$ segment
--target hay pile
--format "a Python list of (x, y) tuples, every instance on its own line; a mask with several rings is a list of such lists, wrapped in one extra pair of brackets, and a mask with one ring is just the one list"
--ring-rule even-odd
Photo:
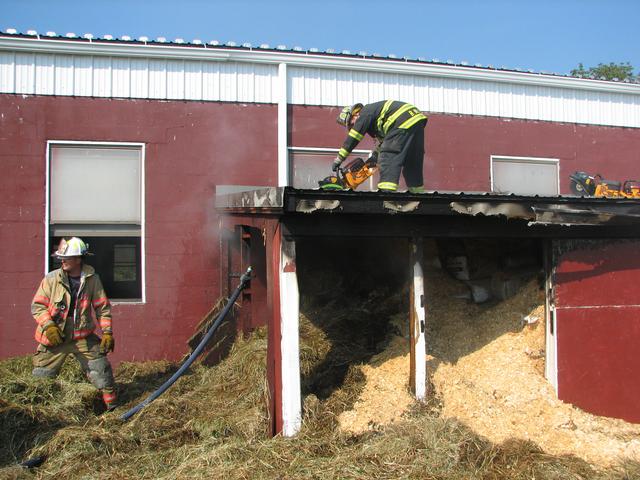
[[(250, 341), (238, 340), (226, 361), (213, 368), (198, 365), (185, 375), (163, 396), (148, 406), (126, 424), (118, 419), (124, 408), (112, 413), (103, 413), (95, 390), (84, 378), (75, 361), (67, 361), (59, 378), (45, 382), (32, 378), (30, 358), (19, 358), (0, 362), (0, 428), (1, 434), (0, 465), (9, 465), (27, 457), (46, 456), (47, 462), (35, 471), (44, 478), (55, 476), (62, 478), (160, 478), (166, 475), (176, 478), (182, 468), (190, 467), (190, 460), (201, 449), (215, 449), (230, 437), (239, 443), (267, 437), (265, 370), (266, 339), (263, 331), (257, 331)], [(143, 399), (176, 371), (178, 365), (168, 362), (122, 363), (116, 371), (116, 380), (120, 386), (121, 400), (131, 405)], [(28, 471), (13, 467), (0, 470), (0, 478), (14, 478), (16, 471), (23, 478), (30, 478)]]
[[(267, 431), (265, 370), (266, 332), (260, 329), (246, 339), (237, 338), (228, 356), (215, 367), (197, 366), (126, 424), (117, 418), (128, 407), (142, 400), (174, 372), (178, 365), (167, 362), (121, 364), (115, 373), (126, 406), (113, 413), (101, 413), (94, 388), (85, 381), (74, 362), (67, 362), (60, 378), (48, 382), (32, 379), (28, 357), (0, 362), (0, 478), (134, 479), (217, 478), (240, 479), (374, 478), (483, 479), (578, 479), (621, 480), (640, 477), (640, 463), (630, 461), (598, 470), (576, 456), (553, 456), (530, 440), (516, 439), (494, 442), (445, 412), (446, 387), (424, 405), (409, 401), (406, 384), (408, 365), (404, 327), (406, 291), (400, 286), (380, 288), (381, 283), (360, 278), (355, 284), (342, 284), (348, 293), (343, 299), (332, 294), (343, 272), (333, 272), (314, 284), (302, 278), (301, 357), (304, 416), (302, 430), (296, 438), (269, 438)], [(465, 356), (490, 343), (486, 337), (472, 341), (471, 349), (457, 348), (455, 340), (429, 350), (442, 366), (462, 363)], [(48, 458), (41, 467), (29, 470), (14, 466), (18, 460), (42, 454)], [(343, 429), (347, 417), (360, 418), (364, 411), (372, 419), (359, 424), (359, 434)], [(444, 323), (433, 322), (429, 336), (451, 337)], [(507, 334), (497, 326), (491, 339)], [(384, 382), (400, 379), (383, 393)], [(306, 296), (309, 292), (325, 290), (327, 295)]]

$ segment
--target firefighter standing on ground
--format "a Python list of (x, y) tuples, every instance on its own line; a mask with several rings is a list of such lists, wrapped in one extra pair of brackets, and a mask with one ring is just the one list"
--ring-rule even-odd
[[(53, 378), (58, 374), (68, 354), (73, 354), (79, 362), (83, 370), (93, 385), (100, 390), (107, 409), (112, 410), (116, 405), (116, 392), (112, 369), (106, 355), (114, 350), (110, 304), (99, 277), (93, 267), (83, 263), (83, 258), (88, 254), (86, 245), (80, 238), (74, 237), (67, 241), (62, 240), (55, 256), (61, 260), (62, 266), (46, 275), (33, 299), (31, 310), (37, 324), (35, 339), (39, 344), (33, 359), (33, 376)], [(94, 332), (96, 324), (92, 316), (92, 308), (103, 334), (101, 339)]]
[(379, 145), (375, 153), (380, 170), (380, 178), (378, 189), (384, 191), (397, 191), (401, 170), (410, 193), (424, 193), (423, 168), (424, 146), (424, 129), (428, 118), (411, 104), (398, 101), (388, 100), (365, 105), (357, 104), (343, 108), (336, 121), (348, 129), (348, 136), (333, 163), (334, 172), (364, 137), (366, 133), (376, 139)]

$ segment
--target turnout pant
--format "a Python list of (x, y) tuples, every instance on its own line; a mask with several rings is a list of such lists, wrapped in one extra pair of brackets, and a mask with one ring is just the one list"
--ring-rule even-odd
[(378, 157), (378, 164), (380, 168), (380, 178), (377, 189), (389, 191), (397, 190), (401, 171), (410, 191), (416, 193), (424, 191), (423, 168), (424, 146), (424, 129), (427, 122), (420, 122), (408, 129), (396, 128), (387, 135), (382, 143)]
[(52, 378), (57, 376), (67, 356), (71, 354), (79, 361), (82, 369), (91, 383), (101, 391), (104, 402), (108, 408), (115, 406), (116, 396), (115, 383), (111, 366), (106, 355), (100, 351), (100, 339), (96, 334), (91, 334), (86, 339), (72, 340), (72, 335), (65, 335), (65, 340), (63, 344), (53, 347), (39, 344), (33, 358), (33, 376)]

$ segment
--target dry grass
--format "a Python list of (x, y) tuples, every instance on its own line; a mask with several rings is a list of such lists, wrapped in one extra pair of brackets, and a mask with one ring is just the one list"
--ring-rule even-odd
[[(118, 412), (95, 415), (92, 403), (97, 397), (92, 386), (84, 381), (74, 363), (67, 362), (60, 378), (43, 384), (31, 378), (29, 358), (18, 358), (0, 363), (0, 391), (3, 398), (0, 411), (2, 425), (2, 464), (7, 465), (28, 456), (45, 455), (48, 460), (36, 473), (43, 478), (54, 476), (65, 478), (112, 478), (133, 477), (150, 478), (175, 477), (175, 469), (217, 444), (227, 443), (228, 438), (239, 444), (266, 438), (265, 358), (266, 342), (263, 332), (256, 332), (250, 340), (236, 342), (228, 359), (216, 367), (197, 366), (179, 380), (168, 393), (147, 407), (126, 424), (118, 419)], [(175, 371), (176, 365), (166, 362), (150, 362), (142, 364), (121, 364), (116, 376), (125, 400), (132, 404), (145, 397)], [(5, 475), (14, 469), (5, 469)]]
[[(21, 358), (0, 363), (1, 382), (2, 462), (6, 467), (0, 470), (0, 478), (201, 478), (205, 477), (239, 479), (310, 478), (396, 479), (401, 478), (450, 479), (638, 479), (640, 465), (632, 462), (604, 471), (597, 471), (578, 458), (550, 456), (532, 443), (511, 440), (497, 446), (480, 437), (458, 422), (440, 418), (432, 403), (417, 407), (399, 423), (360, 435), (342, 433), (336, 425), (336, 417), (352, 404), (362, 383), (358, 365), (351, 365), (341, 387), (336, 389), (323, 401), (309, 393), (305, 400), (305, 419), (301, 433), (294, 439), (268, 438), (266, 431), (264, 371), (266, 344), (264, 331), (257, 331), (250, 339), (236, 341), (229, 357), (216, 367), (197, 366), (168, 392), (127, 423), (120, 422), (116, 413), (97, 416), (93, 411), (93, 388), (84, 382), (74, 364), (69, 362), (60, 378), (44, 384), (31, 379), (29, 359)], [(175, 365), (165, 362), (122, 364), (116, 377), (131, 402), (143, 397), (175, 370)], [(308, 371), (321, 362), (328, 350), (324, 333), (303, 318), (303, 345), (307, 355), (304, 369)], [(11, 466), (17, 459), (44, 454), (48, 459), (42, 466), (31, 471)], [(321, 353), (312, 357), (310, 344)]]
[[(301, 432), (294, 438), (269, 438), (267, 432), (265, 368), (267, 343), (265, 330), (259, 329), (249, 338), (236, 340), (228, 356), (215, 367), (196, 365), (166, 393), (125, 424), (117, 418), (126, 406), (113, 413), (99, 414), (94, 388), (84, 380), (74, 362), (68, 362), (59, 378), (45, 382), (31, 378), (30, 358), (18, 358), (0, 362), (0, 478), (129, 479), (222, 478), (229, 479), (489, 479), (570, 479), (627, 480), (640, 477), (640, 462), (628, 462), (600, 471), (576, 457), (548, 455), (532, 442), (509, 440), (496, 445), (456, 420), (440, 417), (440, 399), (432, 398), (424, 405), (415, 405), (399, 422), (356, 435), (339, 430), (337, 416), (351, 408), (364, 387), (363, 363), (384, 349), (392, 327), (380, 320), (392, 312), (397, 312), (404, 295), (368, 287), (350, 297), (348, 310), (340, 300), (323, 298), (318, 302), (304, 301), (301, 319), (301, 363), (304, 398), (304, 419)], [(173, 373), (178, 366), (167, 361), (120, 365), (116, 373), (123, 400), (131, 407), (150, 393)], [(41, 467), (29, 470), (14, 466), (19, 460), (39, 455), (48, 457)], [(303, 285), (303, 292), (323, 285)], [(327, 278), (323, 282), (330, 286), (334, 280)]]

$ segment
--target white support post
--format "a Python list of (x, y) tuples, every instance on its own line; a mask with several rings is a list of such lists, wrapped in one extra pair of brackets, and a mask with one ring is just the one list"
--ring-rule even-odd
[(545, 324), (546, 328), (545, 343), (545, 376), (554, 389), (557, 395), (558, 391), (557, 360), (557, 314), (555, 306), (555, 290), (553, 282), (555, 265), (556, 261), (553, 257), (553, 250), (554, 241), (551, 240), (545, 243), (544, 252), (545, 277)]
[(299, 343), (299, 296), (296, 267), (295, 242), (283, 235), (281, 239), (281, 249), (279, 275), (280, 293), (281, 328), (281, 362), (282, 390), (281, 394), (283, 427), (281, 432), (285, 436), (294, 436), (301, 428), (301, 393), (299, 360), (300, 356)]
[(289, 169), (288, 146), (288, 117), (287, 113), (288, 99), (288, 88), (287, 67), (287, 63), (280, 63), (278, 71), (278, 117), (277, 121), (278, 167), (278, 187), (289, 186)]
[(410, 250), (410, 257), (412, 276), (412, 283), (410, 303), (411, 308), (410, 315), (410, 339), (411, 343), (410, 350), (410, 384), (417, 400), (422, 401), (426, 400), (426, 386), (427, 382), (426, 359), (425, 321), (426, 319), (425, 303), (424, 276), (422, 267), (423, 251), (423, 242), (421, 238), (415, 238), (411, 241)]

